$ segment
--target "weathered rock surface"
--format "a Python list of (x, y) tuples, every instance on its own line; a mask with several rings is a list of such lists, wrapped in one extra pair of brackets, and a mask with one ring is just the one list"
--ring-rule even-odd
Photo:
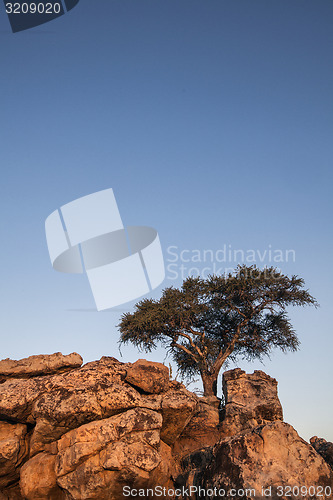
[(283, 414), (282, 407), (277, 394), (277, 381), (262, 371), (257, 370), (252, 374), (246, 374), (242, 369), (235, 369), (224, 372), (222, 381), (225, 398), (225, 414), (222, 426), (222, 432), (225, 436), (232, 435), (250, 430), (255, 427), (262, 424), (277, 420), (283, 420)]
[[(99, 361), (76, 366), (60, 363), (61, 356), (44, 357), (45, 372), (11, 367), (11, 373), (0, 386), (0, 500), (105, 500), (123, 500), (123, 486), (140, 491), (158, 486), (174, 489), (179, 486), (213, 488), (251, 488), (259, 491), (256, 498), (260, 498), (259, 486), (272, 486), (272, 498), (281, 498), (274, 489), (277, 485), (332, 486), (332, 471), (314, 448), (323, 447), (323, 440), (314, 442), (313, 447), (300, 438), (292, 427), (282, 422), (282, 410), (277, 394), (277, 382), (263, 372), (248, 374), (238, 369), (225, 372), (223, 382), (226, 404), (223, 413), (218, 409), (218, 398), (199, 398), (178, 382), (169, 380), (168, 369), (161, 364), (140, 360), (135, 363), (122, 363), (114, 358), (103, 357)], [(191, 498), (202, 498), (193, 491)], [(25, 367), (26, 359), (17, 364)]]
[(315, 436), (310, 439), (311, 446), (312, 445), (317, 452), (321, 455), (328, 464), (333, 471), (333, 443), (331, 442), (327, 442), (325, 439)]
[[(142, 407), (154, 410), (162, 410), (162, 396), (157, 394), (141, 394), (125, 380), (128, 365), (111, 358), (104, 357), (98, 362), (88, 363), (81, 368), (64, 373), (51, 376), (42, 376), (29, 379), (10, 379), (0, 385), (0, 419), (30, 424), (34, 426), (30, 446), (30, 454), (33, 455), (45, 449), (45, 445), (58, 439), (66, 432), (88, 422), (103, 419), (135, 407)], [(176, 413), (165, 422), (172, 439), (172, 424), (180, 433), (191, 411), (189, 409), (186, 418), (180, 421)], [(178, 392), (182, 402), (182, 408), (187, 404), (194, 409), (193, 395), (184, 389)], [(178, 396), (178, 393), (171, 396), (171, 401)], [(176, 402), (172, 403), (177, 406)]]
[[(331, 498), (330, 494), (325, 495), (325, 487), (328, 494), (333, 485), (331, 471), (320, 455), (314, 451), (311, 445), (302, 439), (290, 425), (280, 421), (276, 421), (265, 425), (257, 427), (246, 433), (230, 437), (224, 439), (214, 447), (201, 453), (201, 461), (206, 460), (207, 465), (204, 471), (197, 469), (195, 477), (187, 477), (187, 483), (210, 490), (223, 492), (239, 491), (235, 496), (249, 500), (253, 498), (271, 498), (275, 500), (282, 498), (288, 498), (288, 491), (285, 487), (290, 486), (289, 497), (296, 498), (313, 498), (313, 485), (321, 498)], [(191, 470), (195, 469), (197, 457), (195, 453), (187, 463), (187, 467)], [(296, 489), (303, 485), (302, 493)], [(263, 494), (262, 487), (267, 492)]]
[(28, 455), (27, 425), (21, 424), (12, 424), (8, 422), (0, 422), (0, 489), (13, 483), (19, 479), (19, 468)]
[(167, 391), (169, 384), (169, 371), (167, 367), (161, 363), (151, 362), (144, 359), (140, 359), (127, 368), (126, 381), (138, 388), (147, 393), (158, 394)]
[[(69, 432), (64, 435), (50, 448), (48, 453), (39, 453), (26, 462), (21, 471), (21, 487), (24, 498), (31, 499), (70, 498), (109, 499), (122, 497), (122, 485), (131, 484), (133, 488), (147, 486), (149, 482), (149, 473), (158, 467), (162, 459), (160, 452), (160, 431), (162, 424), (162, 415), (151, 410), (136, 408), (107, 419), (91, 422)], [(43, 476), (43, 480), (37, 481), (38, 476)]]
[[(281, 486), (301, 487), (308, 488), (308, 494), (290, 493), (294, 497), (311, 498), (310, 486), (316, 486), (318, 492), (322, 491), (320, 487), (333, 487), (331, 471), (320, 455), (315, 452), (310, 444), (304, 441), (290, 425), (280, 421), (276, 421), (253, 429), (249, 432), (224, 439), (214, 448), (211, 461), (200, 479), (200, 483), (202, 487), (222, 489), (228, 492), (232, 489), (250, 491), (241, 498), (266, 498), (262, 493), (262, 488), (271, 488), (269, 497), (276, 500), (282, 497), (287, 499), (288, 495), (281, 494)], [(323, 494), (322, 498), (329, 498), (332, 496)]]
[(0, 360), (0, 383), (9, 378), (28, 378), (39, 375), (54, 374), (52, 373), (67, 371), (81, 366), (83, 361), (81, 356), (75, 352), (68, 355), (64, 355), (59, 352), (51, 355), (36, 355), (25, 358), (18, 361), (9, 359)]
[[(225, 405), (223, 419), (219, 427), (220, 436), (213, 446), (207, 446), (184, 457), (182, 461), (182, 470), (177, 479), (177, 484), (186, 488), (192, 487), (193, 499), (200, 499), (199, 488), (209, 489), (212, 494), (209, 498), (219, 498), (232, 491), (234, 497), (247, 499), (254, 498), (263, 499), (268, 497), (274, 500), (287, 499), (289, 491), (277, 487), (297, 487), (303, 486), (303, 492), (298, 496), (291, 493), (294, 498), (313, 498), (313, 485), (321, 498), (331, 498), (330, 494), (325, 496), (325, 488), (328, 493), (333, 490), (333, 479), (332, 472), (323, 459), (310, 444), (303, 440), (289, 424), (283, 422), (282, 408), (277, 393), (277, 381), (261, 371), (256, 371), (252, 374), (247, 374), (238, 368), (224, 373), (223, 382)], [(182, 434), (189, 430), (190, 423)]]
[(174, 443), (190, 420), (198, 404), (198, 398), (181, 386), (181, 385), (176, 389), (172, 389), (163, 397), (162, 404), (163, 426), (161, 432), (161, 439), (170, 446)]
[(212, 406), (202, 402), (204, 398), (200, 398), (200, 402), (197, 406), (196, 410), (174, 444), (173, 449), (174, 454), (181, 457), (194, 451), (214, 444), (219, 441), (221, 435), (220, 422), (221, 414), (219, 410), (216, 406)]
[(55, 469), (56, 457), (57, 456), (45, 453), (39, 453), (23, 465), (20, 472), (20, 485), (23, 498), (30, 500), (40, 499), (59, 500), (65, 499), (65, 493), (58, 487)]

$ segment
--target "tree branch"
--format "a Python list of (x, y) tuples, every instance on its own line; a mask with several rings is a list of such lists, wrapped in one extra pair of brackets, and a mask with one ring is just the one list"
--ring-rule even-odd
[(175, 347), (185, 352), (198, 363), (198, 359), (197, 358), (191, 351), (181, 344), (179, 344), (175, 341), (173, 341), (171, 345), (171, 347)]
[(191, 335), (186, 334), (183, 332), (177, 332), (177, 335), (181, 336), (185, 338), (189, 341), (192, 348), (195, 349), (200, 357), (203, 358), (203, 354), (202, 352), (196, 344), (195, 344), (190, 336)]
[(247, 316), (239, 310), (239, 308), (228, 301), (226, 301), (227, 305), (233, 310), (236, 310), (239, 314), (245, 318)]

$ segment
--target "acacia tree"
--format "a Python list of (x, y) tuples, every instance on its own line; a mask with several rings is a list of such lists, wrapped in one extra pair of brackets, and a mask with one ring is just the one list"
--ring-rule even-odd
[(221, 276), (211, 276), (206, 279), (190, 277), (185, 280), (180, 289), (169, 287), (164, 290), (159, 300), (147, 299), (140, 301), (133, 313), (125, 313), (122, 317), (119, 326), (121, 334), (120, 343), (132, 343), (139, 348), (150, 352), (159, 343), (166, 347), (177, 365), (182, 376), (190, 378), (199, 372), (202, 379), (205, 396), (216, 395), (219, 372), (228, 359), (234, 361), (239, 357), (248, 360), (256, 358), (261, 359), (276, 347), (284, 351), (296, 351), (299, 345), (299, 341), (286, 313), (286, 306), (319, 305), (304, 287), (304, 280), (296, 276), (288, 277), (272, 267), (261, 270), (254, 266), (241, 265), (234, 272)]

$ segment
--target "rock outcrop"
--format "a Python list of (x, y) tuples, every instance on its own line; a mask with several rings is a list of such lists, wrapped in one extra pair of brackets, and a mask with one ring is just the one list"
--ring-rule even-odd
[[(4, 360), (0, 365), (1, 380), (0, 387), (0, 500), (71, 500), (75, 499), (118, 500), (125, 498), (124, 489), (136, 491), (137, 495), (161, 498), (154, 489), (158, 487), (173, 491), (178, 488), (178, 498), (202, 498), (197, 491), (200, 487), (213, 494), (205, 498), (218, 498), (213, 489), (251, 489), (256, 491), (256, 498), (262, 498), (261, 487), (271, 488), (271, 498), (279, 498), (277, 487), (286, 485), (332, 487), (332, 471), (317, 450), (317, 442), (312, 446), (301, 439), (291, 426), (283, 422), (282, 410), (277, 393), (277, 382), (260, 370), (248, 375), (238, 368), (225, 373), (223, 379), (225, 406), (221, 410), (218, 398), (200, 398), (187, 390), (181, 383), (169, 380), (168, 369), (162, 364), (139, 360), (134, 363), (123, 363), (109, 357), (83, 365), (78, 354), (63, 356), (58, 353), (50, 356), (36, 356), (19, 361)], [(167, 492), (163, 498), (173, 498)]]
[(68, 355), (64, 355), (59, 352), (49, 355), (35, 355), (28, 358), (24, 358), (18, 361), (9, 359), (0, 360), (0, 384), (9, 378), (30, 378), (34, 376), (59, 373), (73, 369), (81, 366), (83, 361), (81, 356), (75, 352)]
[[(264, 498), (263, 489), (274, 500), (287, 496), (288, 490), (292, 497), (307, 498), (311, 497), (312, 488), (315, 484), (316, 491), (324, 493), (326, 487), (332, 487), (330, 469), (307, 442), (300, 438), (296, 431), (289, 424), (279, 421), (275, 421), (262, 426), (259, 426), (244, 434), (239, 434), (223, 440), (214, 448), (212, 458), (209, 465), (197, 480), (202, 488), (228, 491), (235, 490), (247, 492), (241, 496), (247, 500), (254, 498)], [(302, 486), (303, 490), (296, 490)], [(322, 498), (326, 498), (323, 493)]]
[(144, 359), (140, 359), (127, 368), (126, 376), (126, 380), (128, 383), (146, 393), (160, 394), (166, 391), (169, 385), (169, 371), (167, 367), (161, 363), (151, 362)]
[(223, 421), (223, 431), (224, 435), (232, 435), (250, 430), (255, 427), (273, 421), (283, 421), (283, 415), (282, 407), (277, 394), (277, 381), (262, 371), (257, 370), (252, 374), (247, 374), (242, 370), (237, 368), (224, 373), (222, 380), (223, 390), (225, 397), (225, 415)]
[(28, 445), (27, 426), (24, 424), (12, 424), (8, 422), (0, 422), (0, 490), (5, 487), (6, 487), (19, 480), (20, 465), (28, 458)]
[(311, 446), (312, 445), (317, 452), (321, 455), (328, 464), (333, 471), (333, 443), (331, 442), (327, 442), (325, 439), (315, 436), (310, 439)]
[[(135, 408), (109, 418), (91, 422), (64, 434), (54, 445), (49, 447), (48, 452), (39, 453), (26, 462), (21, 471), (21, 488), (23, 497), (28, 499), (43, 498), (70, 498), (81, 499), (85, 498), (106, 499), (122, 497), (122, 487), (130, 483), (133, 488), (149, 486), (149, 473), (157, 469), (162, 460), (160, 449), (160, 438), (159, 433), (162, 426), (162, 416), (158, 412), (141, 408)], [(35, 477), (43, 476), (44, 481), (38, 481), (38, 488), (36, 492), (36, 482), (31, 479)], [(162, 476), (164, 482), (169, 478)], [(45, 467), (48, 472), (43, 474)]]

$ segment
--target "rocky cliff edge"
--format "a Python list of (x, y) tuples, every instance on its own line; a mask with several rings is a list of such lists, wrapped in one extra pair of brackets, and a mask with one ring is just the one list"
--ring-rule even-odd
[(261, 371), (248, 374), (239, 369), (227, 371), (223, 376), (224, 406), (215, 398), (201, 398), (190, 392), (180, 383), (169, 379), (169, 370), (164, 365), (140, 359), (134, 363), (123, 363), (109, 356), (82, 366), (82, 359), (76, 352), (66, 356), (57, 354), (34, 356), (18, 361), (0, 360), (0, 500), (70, 500), (77, 499), (116, 500), (141, 496), (149, 498), (210, 499), (223, 497), (271, 499), (296, 498), (332, 498), (333, 486), (331, 463), (333, 445), (316, 437), (309, 443), (303, 440), (291, 426), (283, 421), (282, 407), (278, 398), (276, 380)]

